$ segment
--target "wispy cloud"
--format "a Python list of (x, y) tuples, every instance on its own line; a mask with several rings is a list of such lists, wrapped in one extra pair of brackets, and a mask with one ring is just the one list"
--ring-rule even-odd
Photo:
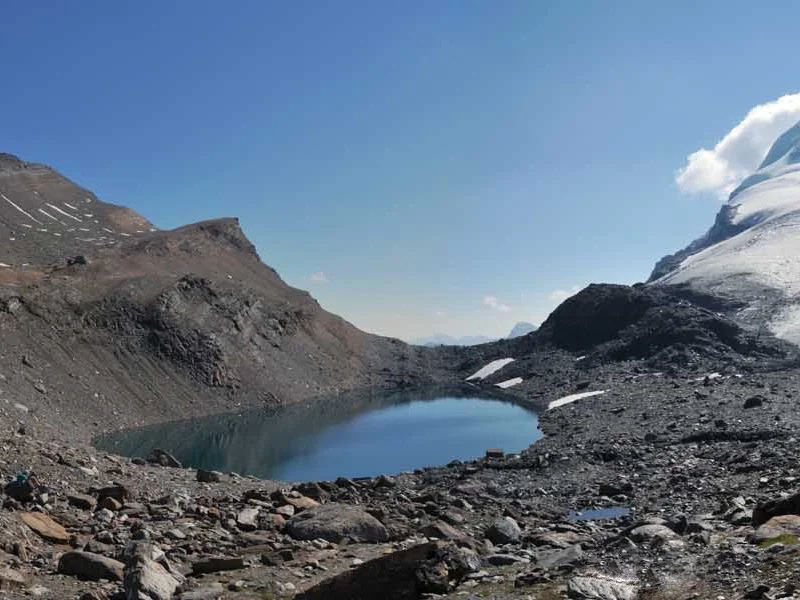
[(309, 277), (309, 281), (316, 283), (328, 283), (329, 280), (325, 273), (321, 271), (313, 273)]
[(681, 191), (692, 194), (710, 193), (725, 201), (730, 193), (743, 179), (756, 170), (771, 146), (778, 136), (800, 121), (800, 93), (784, 96), (774, 101), (756, 106), (711, 149), (701, 148), (688, 156), (686, 165), (676, 172), (676, 182)]
[(489, 295), (491, 296), (485, 296), (482, 301), (484, 307), (501, 312), (506, 312), (510, 311), (510, 306), (506, 304), (499, 301), (497, 297)]
[(448, 313), (445, 311), (443, 311), (439, 310), (441, 311), (436, 311), (434, 314), (435, 317), (439, 318), (443, 318), (447, 317)]

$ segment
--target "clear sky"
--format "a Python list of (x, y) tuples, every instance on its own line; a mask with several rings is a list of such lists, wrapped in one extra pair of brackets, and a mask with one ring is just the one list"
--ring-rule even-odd
[(686, 244), (710, 225), (720, 201), (713, 193), (687, 194), (676, 185), (676, 173), (699, 147), (711, 148), (756, 106), (797, 90), (796, 39), (800, 6), (792, 2), (488, 1), (257, 1), (24, 2), (0, 0), (0, 150), (52, 165), (109, 201), (133, 207), (164, 229), (216, 216), (238, 216), (262, 257), (292, 285), (310, 290), (322, 305), (369, 331), (410, 338), (432, 333), (502, 335), (518, 320), (540, 322), (569, 291), (593, 281), (630, 283), (646, 279), (655, 259)]

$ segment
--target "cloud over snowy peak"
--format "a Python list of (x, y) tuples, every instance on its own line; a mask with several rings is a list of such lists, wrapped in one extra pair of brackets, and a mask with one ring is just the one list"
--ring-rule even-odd
[(685, 166), (676, 172), (676, 182), (681, 191), (691, 194), (713, 194), (724, 202), (736, 186), (746, 177), (758, 168), (776, 138), (800, 120), (800, 93), (784, 95), (777, 100), (756, 106), (711, 149), (702, 148), (689, 155)]

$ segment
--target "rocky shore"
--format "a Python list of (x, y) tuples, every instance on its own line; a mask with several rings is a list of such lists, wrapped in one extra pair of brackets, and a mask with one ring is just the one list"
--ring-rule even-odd
[[(519, 392), (530, 400), (574, 389), (603, 389), (607, 392), (540, 413), (544, 438), (519, 455), (504, 455), (369, 479), (292, 484), (259, 480), (235, 474), (200, 472), (171, 465), (168, 454), (132, 459), (104, 454), (88, 445), (38, 437), (21, 410), (12, 408), (2, 411), (2, 475), (9, 483), (19, 472), (35, 473), (37, 486), (9, 485), (0, 512), (0, 596), (7, 598), (394, 598), (761, 598), (794, 597), (799, 575), (800, 500), (790, 496), (800, 488), (796, 457), (798, 418), (795, 407), (800, 371), (785, 370), (658, 373), (635, 362), (558, 373), (559, 381), (540, 380), (538, 389)], [(588, 511), (621, 507), (631, 511), (615, 518), (587, 520)]]

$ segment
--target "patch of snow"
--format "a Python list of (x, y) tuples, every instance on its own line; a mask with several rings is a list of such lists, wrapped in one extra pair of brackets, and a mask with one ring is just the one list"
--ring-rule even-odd
[(11, 265), (10, 265), (6, 263), (0, 262), (0, 268), (11, 268)]
[(523, 382), (523, 378), (519, 377), (513, 378), (496, 384), (497, 387), (504, 389), (510, 388)]
[(575, 362), (584, 360), (586, 357), (586, 355), (582, 355), (576, 358), (575, 357)]
[(608, 390), (600, 390), (588, 392), (578, 393), (566, 396), (550, 402), (548, 405), (548, 410), (552, 409), (583, 399), (604, 394)]
[(12, 201), (6, 196), (0, 192), (0, 196), (8, 203), (15, 208), (20, 212), (32, 220), (39, 225), (43, 225), (43, 223), (34, 217), (29, 213), (16, 204)]
[(104, 227), (102, 229), (108, 233), (114, 234), (115, 233), (114, 231)]
[(717, 379), (722, 377), (721, 373), (717, 372), (713, 372), (704, 376), (699, 377), (694, 380), (694, 381), (701, 382), (705, 380), (707, 377), (710, 381), (711, 380)]
[(24, 223), (20, 225), (29, 229), (32, 229), (33, 227), (33, 226), (29, 224)]
[(513, 358), (505, 358), (492, 361), (477, 371), (466, 379), (468, 381), (476, 379), (483, 379), (491, 375), (515, 360)]
[(63, 202), (64, 205), (70, 209), (76, 211), (80, 210), (79, 209), (72, 205), (66, 202)]
[(58, 207), (50, 203), (45, 202), (45, 204), (52, 209), (65, 216), (74, 220), (78, 222), (82, 222), (80, 218), (74, 216), (64, 211)]

